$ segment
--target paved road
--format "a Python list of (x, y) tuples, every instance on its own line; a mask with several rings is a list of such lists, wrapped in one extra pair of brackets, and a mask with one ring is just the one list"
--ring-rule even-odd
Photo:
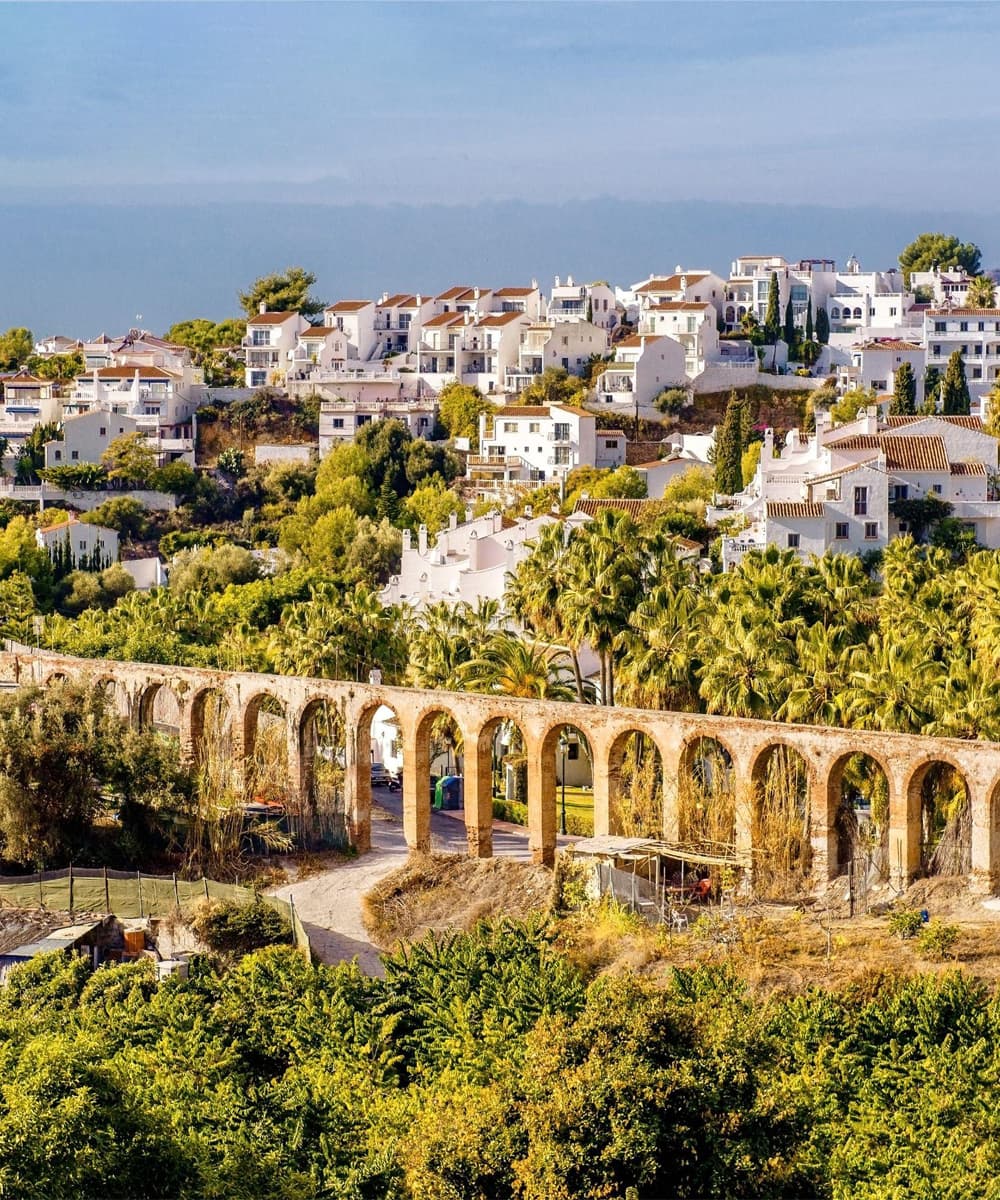
[[(431, 849), (462, 854), (468, 848), (464, 818), (464, 810), (443, 811), (431, 810)], [(528, 831), (523, 827), (494, 820), (493, 825), (493, 854), (511, 857), (529, 862)], [(372, 800), (402, 822), (402, 792), (379, 788), (372, 788)]]

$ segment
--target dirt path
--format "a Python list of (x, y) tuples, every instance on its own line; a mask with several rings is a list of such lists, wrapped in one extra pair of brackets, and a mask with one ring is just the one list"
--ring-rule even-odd
[(282, 886), (273, 893), (283, 899), (292, 899), (318, 959), (328, 965), (356, 959), (362, 971), (372, 975), (382, 975), (382, 966), (378, 951), (369, 938), (361, 916), (361, 897), (383, 877), (403, 865), (408, 854), (401, 824), (393, 819), (372, 816), (372, 851), (301, 881)]

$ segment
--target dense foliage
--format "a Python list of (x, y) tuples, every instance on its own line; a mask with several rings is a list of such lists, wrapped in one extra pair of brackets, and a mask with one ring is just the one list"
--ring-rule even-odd
[(722, 968), (677, 971), (662, 989), (627, 975), (587, 982), (536, 927), (504, 924), (417, 946), (386, 961), (385, 979), (370, 979), (347, 967), (312, 969), (292, 950), (279, 946), (248, 956), (225, 975), (204, 966), (190, 979), (158, 983), (148, 961), (91, 972), (86, 961), (49, 955), (17, 970), (1, 994), (0, 1191), (30, 1200), (85, 1196), (431, 1198), (553, 1200), (636, 1197), (926, 1197), (992, 1195), (1000, 1162), (995, 1079), (1000, 1068), (1000, 1008), (977, 985), (956, 973), (905, 981), (878, 976), (837, 994), (816, 990), (795, 998), (761, 1001)]

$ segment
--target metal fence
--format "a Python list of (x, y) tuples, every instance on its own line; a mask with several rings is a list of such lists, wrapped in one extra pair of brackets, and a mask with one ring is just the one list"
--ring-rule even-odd
[[(78, 912), (112, 914), (122, 918), (165, 917), (178, 911), (189, 916), (197, 905), (207, 900), (252, 903), (256, 894), (250, 889), (203, 878), (195, 881), (179, 879), (176, 875), (159, 876), (100, 868), (70, 868), (58, 871), (38, 872), (30, 875), (0, 876), (0, 907), (40, 908), (73, 914)], [(311, 949), (307, 935), (292, 902), (262, 894), (261, 899), (281, 913), (290, 922), (295, 946), (311, 961)]]

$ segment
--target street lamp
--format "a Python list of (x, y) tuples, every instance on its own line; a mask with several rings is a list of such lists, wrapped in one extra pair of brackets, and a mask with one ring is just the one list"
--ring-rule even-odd
[(566, 732), (564, 729), (560, 736), (559, 743), (561, 754), (561, 835), (567, 835), (566, 814), (566, 757), (568, 741)]

